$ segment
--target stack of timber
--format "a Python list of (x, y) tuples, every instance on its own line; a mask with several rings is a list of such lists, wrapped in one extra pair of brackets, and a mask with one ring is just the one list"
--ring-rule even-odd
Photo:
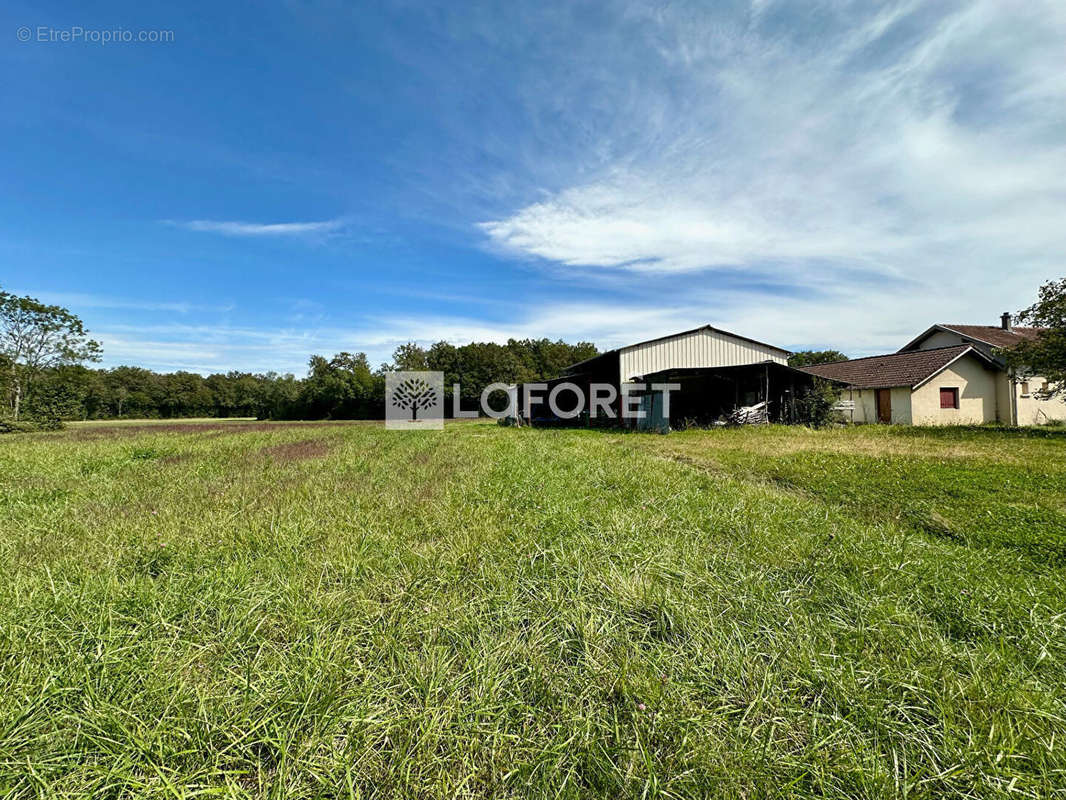
[(729, 423), (738, 425), (747, 424), (765, 424), (769, 422), (767, 404), (765, 401), (754, 405), (740, 407), (731, 412), (728, 418)]

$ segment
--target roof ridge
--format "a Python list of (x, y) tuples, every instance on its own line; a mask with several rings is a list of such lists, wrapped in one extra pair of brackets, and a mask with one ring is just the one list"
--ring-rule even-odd
[(948, 346), (888, 354), (806, 367), (802, 369), (812, 375), (838, 380), (859, 388), (883, 388), (899, 386), (908, 386), (913, 390), (961, 359), (974, 357), (995, 366), (996, 362), (970, 342)]
[(706, 330), (751, 343), (772, 350), (790, 355), (792, 351), (721, 328), (715, 326), (710, 323), (705, 323), (696, 327), (673, 333), (670, 333), (633, 343), (619, 346), (566, 366), (563, 370), (569, 370), (582, 365), (592, 360), (628, 349), (656, 343), (670, 339), (677, 338)]
[(973, 344), (956, 344), (933, 348), (927, 348), (919, 350), (881, 354), (850, 359), (844, 361), (832, 362), (808, 366), (814, 367), (819, 366), (830, 366), (837, 364), (848, 363), (873, 359), (899, 356), (903, 357), (938, 351), (962, 348), (973, 348)]
[[(936, 326), (945, 327), (972, 327), (987, 328), (995, 330), (1004, 330), (1006, 333), (1011, 331), (1002, 328), (1000, 325), (988, 325), (968, 323), (935, 323)], [(1012, 330), (1022, 329), (1025, 330), (1042, 330), (1046, 328), (1040, 326), (1030, 326), (1012, 325)]]

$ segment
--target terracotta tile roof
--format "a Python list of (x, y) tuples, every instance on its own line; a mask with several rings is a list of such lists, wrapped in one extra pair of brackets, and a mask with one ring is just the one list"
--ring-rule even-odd
[(959, 325), (939, 323), (939, 327), (950, 330), (999, 348), (1009, 348), (1023, 341), (1037, 338), (1043, 329), (1031, 327), (1014, 327), (1010, 330), (1005, 330), (999, 326), (965, 325)]
[(821, 377), (836, 380), (858, 388), (884, 388), (898, 386), (913, 387), (937, 372), (967, 351), (977, 352), (969, 344), (876, 356), (801, 368), (806, 372)]

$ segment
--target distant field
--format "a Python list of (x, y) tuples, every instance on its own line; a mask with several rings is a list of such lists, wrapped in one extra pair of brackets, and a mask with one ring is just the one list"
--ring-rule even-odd
[(820, 432), (776, 427), (653, 435), (501, 428), (483, 423), (449, 425), (443, 433), (388, 432), (376, 423), (274, 423), (206, 421), (78, 425), (64, 432), (0, 437), (0, 797), (461, 797), (1066, 796), (1066, 432), (872, 428)]
[(66, 423), (71, 429), (104, 427), (108, 428), (117, 426), (138, 425), (152, 425), (211, 423), (219, 423), (255, 421), (255, 417), (236, 417), (230, 418), (205, 417), (201, 418), (183, 418), (178, 420), (153, 418), (152, 419), (136, 418), (108, 419), (77, 421)]

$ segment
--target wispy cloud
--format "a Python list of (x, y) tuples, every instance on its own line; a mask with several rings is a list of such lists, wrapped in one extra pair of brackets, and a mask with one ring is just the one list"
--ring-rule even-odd
[(30, 292), (31, 295), (45, 302), (57, 304), (74, 309), (110, 309), (132, 311), (161, 312), (172, 312), (182, 314), (213, 312), (223, 313), (234, 310), (235, 304), (205, 304), (182, 301), (163, 301), (146, 299), (126, 298), (95, 294), (62, 292), (50, 292), (36, 293)]
[[(407, 339), (466, 341), (548, 336), (615, 346), (709, 322), (783, 347), (832, 346), (856, 356), (897, 348), (934, 321), (995, 323), (1000, 312), (1027, 306), (1041, 280), (1062, 275), (1066, 242), (1066, 139), (1066, 5), (1054, 0), (1011, 4), (990, 0), (793, 3), (776, 0), (721, 4), (692, 0), (653, 3), (607, 0), (576, 14), (568, 0), (521, 4), (440, 4), (433, 15), (359, 14), (353, 31), (334, 2), (308, 3), (346, 52), (363, 52), (344, 37), (367, 34), (405, 78), (394, 87), (348, 80), (329, 110), (398, 110), (416, 122), (402, 139), (373, 154), (382, 169), (364, 180), (350, 168), (350, 144), (307, 153), (290, 209), (270, 218), (162, 220), (175, 229), (205, 234), (178, 236), (196, 261), (209, 233), (238, 245), (343, 240), (351, 252), (307, 261), (307, 270), (276, 269), (264, 303), (259, 283), (241, 289), (243, 315), (198, 315), (181, 299), (55, 301), (73, 307), (174, 311), (188, 325), (133, 326), (132, 314), (96, 315), (108, 365), (132, 361), (162, 369), (303, 371), (308, 354), (363, 349), (376, 364)], [(348, 197), (350, 216), (326, 219), (308, 203), (321, 196)], [(507, 257), (496, 261), (463, 249), (472, 243)], [(218, 262), (207, 260), (198, 278), (209, 286)], [(361, 255), (356, 231), (379, 239)], [(256, 179), (280, 176), (253, 169)]]
[[(280, 319), (276, 325), (234, 325), (222, 321), (197, 323), (166, 321), (145, 325), (114, 323), (93, 327), (93, 333), (104, 345), (104, 365), (137, 364), (159, 370), (187, 370), (204, 373), (238, 370), (290, 372), (303, 375), (310, 354), (330, 355), (342, 351), (364, 351), (374, 365), (389, 360), (396, 347), (411, 340), (426, 345), (442, 340), (458, 344), (474, 341), (506, 342), (509, 338), (562, 338), (570, 341), (591, 340), (605, 350), (708, 323), (788, 348), (834, 346), (856, 356), (900, 347), (919, 331), (892, 314), (874, 315), (863, 305), (841, 303), (832, 315), (824, 313), (825, 304), (834, 302), (834, 297), (793, 298), (768, 308), (763, 293), (751, 290), (695, 289), (673, 300), (612, 302), (594, 300), (538, 302), (534, 299), (512, 305), (505, 320), (485, 318), (470, 314), (424, 313), (390, 313), (362, 315), (341, 325), (324, 319)], [(921, 306), (927, 310), (936, 298)]]
[[(983, 0), (970, 3), (819, 6), (818, 14), (784, 4), (756, 3), (746, 16), (698, 13), (683, 3), (646, 12), (629, 7), (626, 18), (644, 26), (627, 50), (656, 54), (639, 65), (608, 55), (615, 72), (601, 84), (603, 97), (593, 116), (572, 100), (590, 89), (582, 71), (561, 79), (552, 106), (596, 122), (596, 147), (589, 154), (610, 153), (596, 173), (479, 225), (495, 249), (581, 272), (606, 270), (640, 275), (634, 281), (666, 276), (734, 269), (773, 270), (781, 284), (825, 288), (818, 316), (857, 304), (918, 328), (947, 312), (964, 320), (1028, 302), (1038, 283), (1061, 272), (1066, 243), (1066, 199), (1059, 176), (1066, 174), (1066, 79), (1062, 67), (1066, 6), (1053, 2), (1013, 5)], [(752, 295), (744, 312), (767, 314), (766, 299)], [(853, 270), (885, 280), (856, 283), (845, 276)]]
[(326, 234), (340, 230), (345, 224), (342, 218), (322, 221), (299, 222), (259, 223), (240, 221), (202, 220), (179, 221), (175, 220), (164, 220), (165, 224), (193, 231), (219, 234), (238, 237), (302, 237)]

